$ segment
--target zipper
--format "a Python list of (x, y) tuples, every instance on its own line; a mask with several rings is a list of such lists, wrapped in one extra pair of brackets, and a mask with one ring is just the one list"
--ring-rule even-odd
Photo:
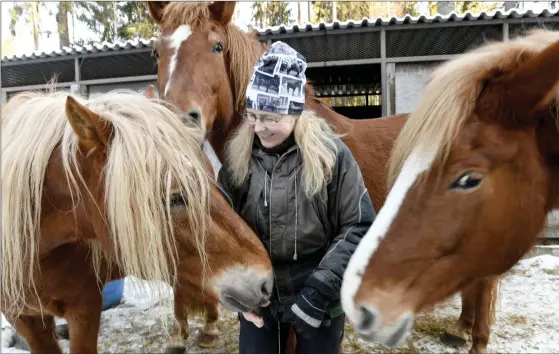
[(264, 202), (264, 206), (268, 207), (267, 198), (268, 198), (267, 193), (267, 182), (270, 177), (268, 176), (268, 172), (261, 166), (260, 162), (256, 159), (256, 161), (264, 173), (265, 171), (265, 179), (264, 194), (265, 199)]
[[(270, 254), (272, 254), (272, 233), (271, 220), (272, 202), (273, 180), (273, 175), (275, 171), (275, 170), (282, 158), (288, 154), (293, 151), (288, 151), (281, 155), (278, 159), (272, 170), (270, 178), (270, 194), (269, 215), (269, 230), (270, 236), (269, 234), (270, 240)], [(274, 271), (274, 279), (277, 297), (278, 297), (278, 301), (281, 302), (279, 291), (277, 284), (276, 275)]]
[[(272, 200), (273, 176), (273, 174), (277, 166), (283, 157), (289, 154), (294, 151), (298, 150), (298, 148), (286, 152), (279, 157), (272, 170), (270, 177), (270, 200), (268, 209), (269, 213), (269, 232), (270, 242), (269, 240), (270, 258), (272, 254), (272, 233), (271, 222)], [(279, 290), (277, 284), (276, 274), (274, 271), (274, 282), (277, 296), (280, 303), (281, 301)], [(256, 161), (261, 169), (265, 172), (266, 176), (268, 176), (267, 171), (263, 168), (257, 158)], [(267, 183), (267, 179), (265, 177), (265, 184)], [(265, 197), (266, 200), (266, 194)]]

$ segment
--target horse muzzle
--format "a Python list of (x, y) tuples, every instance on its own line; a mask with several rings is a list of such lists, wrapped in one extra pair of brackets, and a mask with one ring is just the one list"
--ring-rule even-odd
[(214, 289), (220, 301), (225, 308), (231, 311), (238, 312), (250, 312), (258, 309), (266, 304), (271, 296), (273, 285), (273, 275), (272, 271), (261, 269), (253, 269), (245, 267), (234, 267), (223, 272), (216, 277), (214, 283)]

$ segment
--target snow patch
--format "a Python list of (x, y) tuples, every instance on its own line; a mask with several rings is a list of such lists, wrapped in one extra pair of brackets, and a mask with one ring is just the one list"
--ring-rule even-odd
[(162, 282), (151, 282), (140, 279), (134, 276), (129, 276), (125, 278), (122, 303), (133, 305), (144, 310), (153, 306), (163, 300), (171, 300), (173, 296), (173, 290), (170, 285)]
[[(488, 351), (502, 353), (559, 353), (559, 276), (554, 275), (554, 270), (559, 269), (559, 257), (542, 255), (520, 261), (512, 270), (505, 275), (501, 283), (500, 300), (497, 306), (497, 319), (492, 327)], [(169, 319), (168, 326), (172, 325), (172, 308), (160, 300), (172, 300), (172, 289), (166, 284), (155, 284), (132, 277), (126, 277), (123, 303), (119, 306), (102, 313), (98, 347), (99, 352), (163, 352), (169, 339), (159, 319), (164, 318)], [(239, 331), (237, 314), (221, 309), (218, 325), (220, 335), (217, 348), (203, 350), (196, 345), (196, 338), (204, 323), (204, 318), (199, 316), (189, 316), (189, 333), (187, 352), (195, 353), (238, 352), (238, 337)], [(460, 297), (456, 295), (436, 307), (433, 311), (419, 315), (418, 320), (443, 330), (445, 321), (456, 321), (460, 313)], [(452, 353), (467, 353), (471, 345), (470, 341), (466, 346), (455, 348), (445, 346), (436, 335), (421, 332), (416, 325), (409, 345), (421, 352)], [(368, 344), (359, 339), (348, 325), (344, 342), (348, 349), (356, 345), (364, 352), (379, 352), (386, 351), (385, 347)], [(29, 353), (26, 351), (7, 347), (13, 336), (13, 330), (2, 316), (2, 353)], [(69, 342), (61, 339), (60, 344), (65, 353), (69, 353)], [(160, 289), (159, 295), (153, 289)]]

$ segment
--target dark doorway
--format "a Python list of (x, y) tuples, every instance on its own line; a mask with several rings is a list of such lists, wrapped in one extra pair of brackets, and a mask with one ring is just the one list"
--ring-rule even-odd
[(377, 118), (382, 116), (381, 95), (381, 85), (380, 64), (366, 64), (364, 65), (330, 66), (328, 67), (313, 67), (307, 68), (306, 76), (308, 81), (313, 85), (317, 97), (321, 98), (337, 112), (353, 119)]

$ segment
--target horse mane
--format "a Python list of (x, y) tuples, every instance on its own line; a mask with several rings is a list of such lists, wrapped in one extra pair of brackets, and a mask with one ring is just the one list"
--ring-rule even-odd
[[(256, 32), (243, 32), (231, 22), (224, 26), (227, 37), (227, 44), (225, 48), (225, 54), (228, 60), (230, 79), (234, 91), (235, 103), (235, 111), (240, 112), (244, 109), (245, 101), (245, 93), (256, 62), (260, 56), (264, 53), (266, 46), (259, 42), (256, 36)], [(190, 25), (192, 29), (198, 29), (208, 25), (211, 20), (211, 15), (209, 10), (208, 3), (180, 2), (171, 2), (163, 9), (161, 26), (162, 32), (170, 31), (184, 24)]]
[(234, 88), (235, 106), (235, 112), (241, 112), (245, 109), (246, 91), (252, 74), (254, 70), (254, 65), (267, 48), (257, 40), (255, 32), (249, 33), (243, 33), (237, 27), (230, 23), (226, 28), (228, 37), (229, 46), (227, 52), (229, 59), (229, 70), (231, 74), (231, 80)]
[(487, 43), (450, 61), (443, 64), (434, 71), (430, 81), (424, 89), (417, 107), (409, 116), (395, 143), (389, 165), (388, 182), (389, 187), (394, 183), (404, 163), (413, 151), (417, 152), (419, 157), (423, 154), (435, 155), (442, 166), (448, 159), (452, 144), (460, 130), (474, 113), (475, 106), (484, 84), (484, 80), (497, 71), (504, 72), (509, 71), (530, 57), (544, 49), (559, 39), (559, 32), (539, 29), (531, 31), (528, 35), (505, 42), (493, 42)]
[[(178, 258), (176, 237), (170, 209), (171, 182), (174, 190), (180, 190), (187, 202), (186, 211), (189, 222), (187, 233), (192, 239), (204, 265), (208, 262), (203, 248), (208, 227), (210, 178), (204, 163), (200, 142), (203, 136), (199, 128), (185, 126), (171, 106), (157, 99), (148, 99), (139, 93), (122, 90), (109, 93), (88, 101), (75, 95), (73, 97), (112, 124), (112, 134), (103, 174), (105, 189), (106, 225), (114, 246), (117, 264), (126, 274), (135, 275), (144, 279), (162, 281), (173, 285), (177, 272)], [(26, 294), (30, 289), (37, 295), (34, 281), (38, 268), (39, 246), (41, 242), (41, 206), (44, 196), (44, 179), (53, 153), (58, 150), (74, 206), (69, 212), (75, 212), (84, 192), (91, 195), (79, 167), (80, 152), (77, 137), (67, 119), (65, 107), (68, 92), (41, 93), (37, 92), (25, 92), (11, 99), (3, 109), (2, 126), (2, 282), (1, 297), (4, 310), (17, 313), (28, 303)], [(94, 257), (107, 257), (92, 247)]]

